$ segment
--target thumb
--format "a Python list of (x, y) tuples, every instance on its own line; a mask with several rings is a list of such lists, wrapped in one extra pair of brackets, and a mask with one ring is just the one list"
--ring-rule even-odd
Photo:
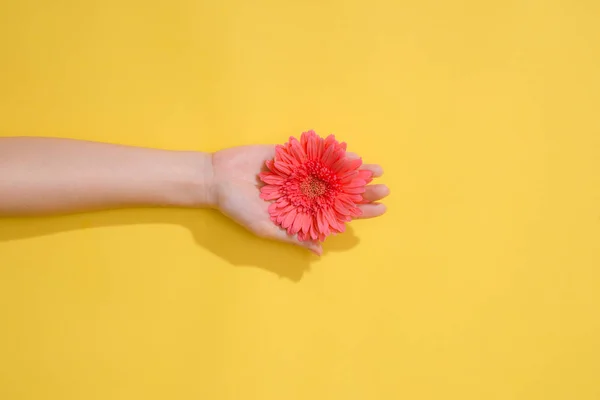
[(300, 242), (300, 246), (307, 248), (309, 250), (315, 254), (315, 255), (320, 256), (323, 254), (323, 250), (322, 246), (319, 242), (311, 241), (306, 241), (304, 242)]

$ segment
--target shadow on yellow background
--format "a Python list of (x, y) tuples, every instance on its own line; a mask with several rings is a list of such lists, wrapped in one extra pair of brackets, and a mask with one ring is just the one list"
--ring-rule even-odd
[[(116, 210), (107, 212), (31, 219), (2, 219), (3, 226), (0, 232), (0, 242), (6, 242), (86, 229), (103, 228), (117, 228), (130, 225), (152, 225), (156, 226), (167, 225), (179, 225), (189, 230), (198, 245), (222, 259), (224, 263), (232, 265), (259, 268), (296, 282), (309, 270), (312, 262), (318, 262), (319, 258), (302, 249), (260, 239), (242, 229), (226, 217), (215, 211), (199, 210)], [(354, 234), (351, 226), (347, 226), (347, 231), (343, 235), (331, 236), (324, 247), (324, 257), (331, 253), (350, 250), (360, 242)]]

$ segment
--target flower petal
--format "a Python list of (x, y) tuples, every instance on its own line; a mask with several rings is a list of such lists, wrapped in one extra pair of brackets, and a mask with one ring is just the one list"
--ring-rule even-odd
[(345, 187), (341, 190), (345, 193), (352, 194), (361, 194), (365, 192), (366, 190), (365, 186), (361, 186), (359, 187)]
[(263, 177), (267, 176), (274, 175), (272, 172), (268, 171), (262, 171), (264, 172), (260, 172), (259, 175), (258, 175), (261, 181), (265, 181), (263, 179)]
[(261, 192), (264, 193), (270, 193), (274, 192), (279, 191), (279, 190), (281, 186), (277, 185), (266, 185), (262, 187), (261, 188)]
[(271, 215), (277, 214), (278, 212), (277, 207), (277, 203), (272, 203), (271, 205), (270, 203), (268, 210)]
[(282, 227), (283, 225), (283, 227), (288, 229), (288, 233), (290, 230), (293, 222), (296, 217), (296, 210), (291, 210), (293, 211), (290, 211), (283, 221)]
[(291, 234), (295, 234), (299, 232), (302, 227), (302, 226), (304, 219), (304, 214), (302, 213), (297, 213), (293, 222), (291, 229)]
[(309, 233), (312, 240), (314, 240), (318, 239), (318, 236), (316, 228), (316, 224), (313, 222), (311, 225)]
[(272, 192), (261, 192), (260, 197), (260, 198), (268, 201), (273, 200), (275, 200), (281, 197), (282, 195), (279, 191), (276, 191)]
[(277, 224), (281, 226), (283, 226), (283, 222), (286, 218), (289, 213), (282, 213), (284, 212), (277, 214)]
[(348, 208), (351, 208), (356, 206), (356, 202), (355, 204), (350, 198), (350, 195), (343, 193), (342, 193), (338, 195), (337, 200), (338, 200)]
[(309, 236), (305, 233), (301, 231), (300, 231), (297, 236), (299, 241), (303, 242), (309, 240)]
[(338, 228), (337, 233), (341, 233), (345, 232), (346, 228), (344, 221), (351, 221), (351, 217), (349, 215), (342, 220), (338, 222)]
[(356, 203), (354, 203), (347, 195), (345, 196), (340, 196), (339, 199), (345, 207), (349, 210), (349, 214), (344, 220), (349, 221), (353, 218), (347, 219), (350, 217), (349, 216), (356, 217), (362, 215), (361, 209), (357, 207)]
[(339, 179), (342, 184), (344, 184), (350, 182), (354, 179), (358, 177), (359, 177), (359, 172), (355, 170), (353, 171), (347, 171), (343, 173), (339, 174)]
[(295, 159), (293, 155), (291, 154), (290, 153), (289, 145), (286, 145), (286, 147), (278, 145), (276, 148), (276, 155), (275, 162), (279, 161), (288, 164), (293, 165), (291, 166), (299, 165), (299, 161)]
[(282, 177), (278, 175), (268, 172), (264, 172), (260, 174), (260, 176), (261, 180), (266, 183), (269, 184), (277, 185), (281, 185), (285, 183), (285, 179)]
[(265, 163), (267, 167), (271, 172), (276, 172), (272, 169), (274, 169), (273, 163), (274, 165), (274, 160), (272, 159), (269, 160), (268, 159)]
[(337, 173), (341, 173), (349, 171), (353, 171), (360, 167), (362, 164), (362, 159), (359, 158), (350, 160), (344, 157), (344, 159), (340, 161), (339, 161), (331, 168)]
[(350, 210), (345, 206), (341, 200), (337, 199), (334, 202), (334, 209), (339, 213), (343, 215), (348, 215), (350, 214)]
[(313, 217), (311, 215), (307, 214), (305, 214), (305, 215), (302, 227), (302, 232), (307, 233), (309, 232), (311, 226), (313, 221)]
[(296, 208), (293, 204), (290, 204), (286, 206), (283, 210), (283, 211), (287, 213), (287, 212), (291, 212), (292, 210)]
[(370, 183), (373, 179), (373, 172), (369, 170), (359, 170), (358, 173), (359, 173), (359, 177), (367, 181), (367, 183)]
[(324, 234), (326, 235), (330, 233), (329, 225), (326, 219), (322, 210), (320, 210), (317, 214), (317, 222), (319, 230), (319, 233)]
[(306, 151), (309, 160), (311, 160), (316, 159), (317, 153), (317, 146), (316, 139), (311, 137), (307, 142)]
[(288, 229), (288, 232), (290, 232), (292, 224), (294, 221), (296, 215), (296, 211), (294, 209), (290, 211), (285, 218), (282, 223), (282, 227)]
[(334, 147), (337, 142), (334, 135), (330, 134), (325, 139), (325, 146), (326, 148), (330, 146)]
[(333, 210), (329, 210), (324, 213), (325, 217), (327, 220), (333, 231), (339, 232), (340, 228), (340, 224), (337, 219)]
[(300, 162), (306, 159), (306, 155), (300, 143), (296, 138), (292, 137), (290, 139), (291, 149), (291, 153), (295, 156), (296, 160)]
[(356, 178), (346, 185), (344, 187), (348, 188), (359, 187), (363, 187), (367, 185), (367, 181), (361, 178)]
[(323, 153), (325, 148), (324, 139), (318, 136), (316, 136), (316, 150), (317, 148), (316, 155), (316, 159), (321, 159)]
[(291, 169), (289, 164), (285, 162), (281, 161), (275, 161), (274, 164), (274, 168), (278, 171), (280, 171), (280, 175), (287, 176), (291, 174), (292, 174), (292, 169)]
[(289, 174), (277, 168), (278, 167), (274, 164), (276, 163), (274, 159), (270, 159), (272, 160), (267, 160), (265, 163), (269, 171), (280, 176), (284, 177), (284, 178), (288, 176)]
[(337, 159), (335, 155), (335, 153), (334, 146), (330, 146), (326, 148), (324, 153), (322, 157), (322, 161), (325, 166), (330, 167), (334, 164)]
[(363, 214), (362, 210), (358, 207), (354, 207), (351, 211), (351, 215), (354, 217), (358, 217), (362, 215)]
[(301, 135), (300, 142), (301, 146), (306, 152), (308, 144), (310, 136), (309, 132), (304, 132)]

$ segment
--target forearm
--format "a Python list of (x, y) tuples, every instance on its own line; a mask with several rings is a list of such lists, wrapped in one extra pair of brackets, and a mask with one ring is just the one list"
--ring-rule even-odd
[(212, 180), (212, 163), (210, 154), (195, 152), (180, 152), (132, 147), (64, 139), (26, 138), (0, 138), (0, 216), (37, 215), (77, 212), (121, 207), (152, 206), (200, 207), (213, 205)]

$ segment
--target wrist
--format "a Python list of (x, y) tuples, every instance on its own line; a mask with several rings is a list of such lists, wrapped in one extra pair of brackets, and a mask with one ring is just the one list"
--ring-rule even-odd
[(214, 172), (212, 160), (213, 156), (212, 153), (196, 152), (184, 151), (186, 152), (178, 152), (178, 167), (172, 170), (172, 177), (174, 184), (168, 200), (169, 205), (176, 207), (203, 208), (213, 208), (217, 206), (217, 198), (214, 180)]
[(194, 162), (194, 174), (190, 182), (191, 200), (192, 204), (189, 205), (192, 207), (217, 208), (217, 193), (215, 181), (213, 158), (213, 153), (197, 152), (193, 152)]

